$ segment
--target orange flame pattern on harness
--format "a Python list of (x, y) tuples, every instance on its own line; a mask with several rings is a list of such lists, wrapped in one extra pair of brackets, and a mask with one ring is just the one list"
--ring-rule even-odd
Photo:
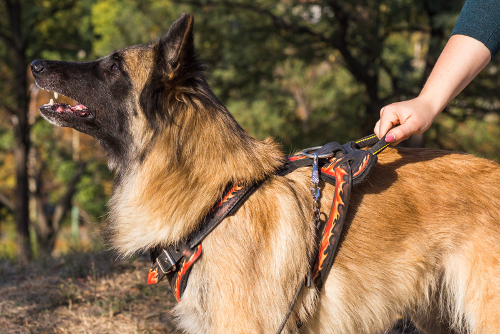
[(334, 168), (336, 165), (338, 159), (334, 157), (330, 159), (330, 163), (326, 166), (321, 168), (321, 172), (331, 176), (335, 176), (335, 173)]
[(358, 175), (364, 170), (368, 163), (370, 159), (370, 155), (368, 153), (363, 159), (361, 164), (359, 168), (352, 176), (352, 177), (356, 177)]
[(177, 273), (177, 277), (175, 289), (175, 295), (178, 302), (180, 302), (181, 298), (180, 293), (180, 285), (183, 277), (186, 273), (190, 267), (191, 267), (201, 254), (202, 249), (201, 244), (196, 247), (196, 248), (194, 252), (191, 256), (191, 257), (186, 260), (188, 261), (184, 261), (180, 269)]
[(288, 158), (289, 161), (295, 161), (303, 159), (306, 159), (307, 157), (307, 156), (300, 154), (298, 155), (297, 155), (289, 157)]
[(336, 181), (336, 185), (334, 197), (334, 201), (332, 206), (332, 210), (329, 217), (322, 239), (318, 257), (313, 273), (313, 278), (317, 277), (319, 273), (323, 268), (323, 264), (326, 258), (330, 255), (328, 251), (328, 247), (331, 243), (331, 238), (334, 234), (333, 230), (337, 222), (340, 217), (340, 208), (345, 205), (341, 195), (343, 191), (343, 186), (348, 182), (344, 180), (344, 176), (348, 174), (348, 172), (340, 166), (335, 168)]
[(230, 199), (234, 197), (238, 191), (242, 189), (243, 187), (239, 181), (235, 186), (231, 189), (227, 193), (217, 205), (213, 208), (211, 212), (215, 211), (216, 209), (220, 207), (226, 202)]
[(152, 269), (149, 270), (147, 281), (147, 284), (157, 284), (158, 282), (158, 268), (157, 266), (154, 270)]

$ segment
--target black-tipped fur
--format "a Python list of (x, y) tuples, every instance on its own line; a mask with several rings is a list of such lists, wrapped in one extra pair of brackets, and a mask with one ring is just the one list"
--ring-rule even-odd
[(194, 94), (197, 99), (205, 100), (215, 106), (222, 107), (219, 101), (211, 94), (207, 95), (206, 92), (210, 92), (206, 83), (204, 75), (205, 66), (198, 56), (194, 47), (193, 28), (193, 19), (192, 15), (183, 14), (172, 26), (169, 30), (154, 46), (154, 66), (150, 77), (141, 93), (140, 104), (143, 111), (152, 126), (156, 127), (162, 123), (170, 123), (174, 117), (174, 112), (180, 110), (179, 105), (195, 101), (179, 101), (179, 96), (183, 95), (184, 99)]

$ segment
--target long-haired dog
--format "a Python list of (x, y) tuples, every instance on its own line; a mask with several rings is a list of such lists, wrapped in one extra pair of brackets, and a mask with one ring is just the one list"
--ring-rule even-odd
[[(311, 168), (301, 168), (285, 176), (275, 175), (286, 160), (279, 146), (271, 139), (259, 142), (243, 130), (209, 88), (203, 74), (204, 67), (194, 49), (192, 15), (182, 15), (164, 36), (151, 44), (127, 47), (95, 61), (86, 62), (34, 61), (32, 67), (37, 85), (79, 101), (79, 105), (47, 104), (39, 108), (44, 118), (59, 126), (70, 127), (95, 137), (108, 152), (110, 169), (116, 171), (116, 180), (110, 204), (110, 239), (112, 247), (124, 257), (154, 247), (175, 244), (194, 231), (219, 199), (228, 185), (238, 182), (261, 185), (235, 213), (224, 220), (203, 242), (203, 254), (194, 265), (182, 299), (173, 310), (179, 327), (187, 333), (274, 333), (279, 327), (299, 285), (309, 270), (309, 260), (315, 248), (315, 233), (312, 221), (312, 200), (309, 188)], [(388, 149), (379, 156), (379, 163), (366, 183), (353, 190), (347, 219), (333, 267), (322, 289), (307, 288), (302, 291), (284, 331), (288, 333), (379, 333), (391, 327), (400, 315), (409, 315), (424, 333), (500, 333), (500, 167), (495, 163), (468, 155), (423, 149), (405, 150)], [(326, 213), (331, 206), (333, 187), (325, 184), (322, 192), (321, 211)]]

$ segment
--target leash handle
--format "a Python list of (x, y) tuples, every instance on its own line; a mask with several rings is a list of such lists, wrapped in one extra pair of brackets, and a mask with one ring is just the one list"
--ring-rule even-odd
[(371, 147), (368, 151), (374, 155), (377, 155), (390, 145), (386, 140), (387, 133), (382, 139), (379, 140), (377, 136), (374, 134), (367, 136), (360, 139), (354, 142), (355, 144), (358, 148), (362, 148), (371, 146)]
[(390, 145), (386, 140), (387, 133), (385, 136), (372, 146), (369, 150), (373, 155), (377, 155)]
[(357, 147), (358, 148), (362, 148), (372, 146), (376, 144), (379, 140), (377, 136), (374, 134), (367, 136), (355, 141), (356, 142), (354, 142)]

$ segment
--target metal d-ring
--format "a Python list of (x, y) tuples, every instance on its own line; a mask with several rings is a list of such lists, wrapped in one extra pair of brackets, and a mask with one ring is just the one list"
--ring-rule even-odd
[[(308, 158), (314, 158), (316, 154), (313, 152), (311, 153), (310, 151), (315, 151), (321, 148), (323, 146), (318, 146), (314, 147), (311, 147), (304, 150), (303, 150), (302, 154)], [(330, 152), (325, 154), (319, 155), (317, 155), (317, 158), (329, 158), (333, 156), (335, 152)]]

